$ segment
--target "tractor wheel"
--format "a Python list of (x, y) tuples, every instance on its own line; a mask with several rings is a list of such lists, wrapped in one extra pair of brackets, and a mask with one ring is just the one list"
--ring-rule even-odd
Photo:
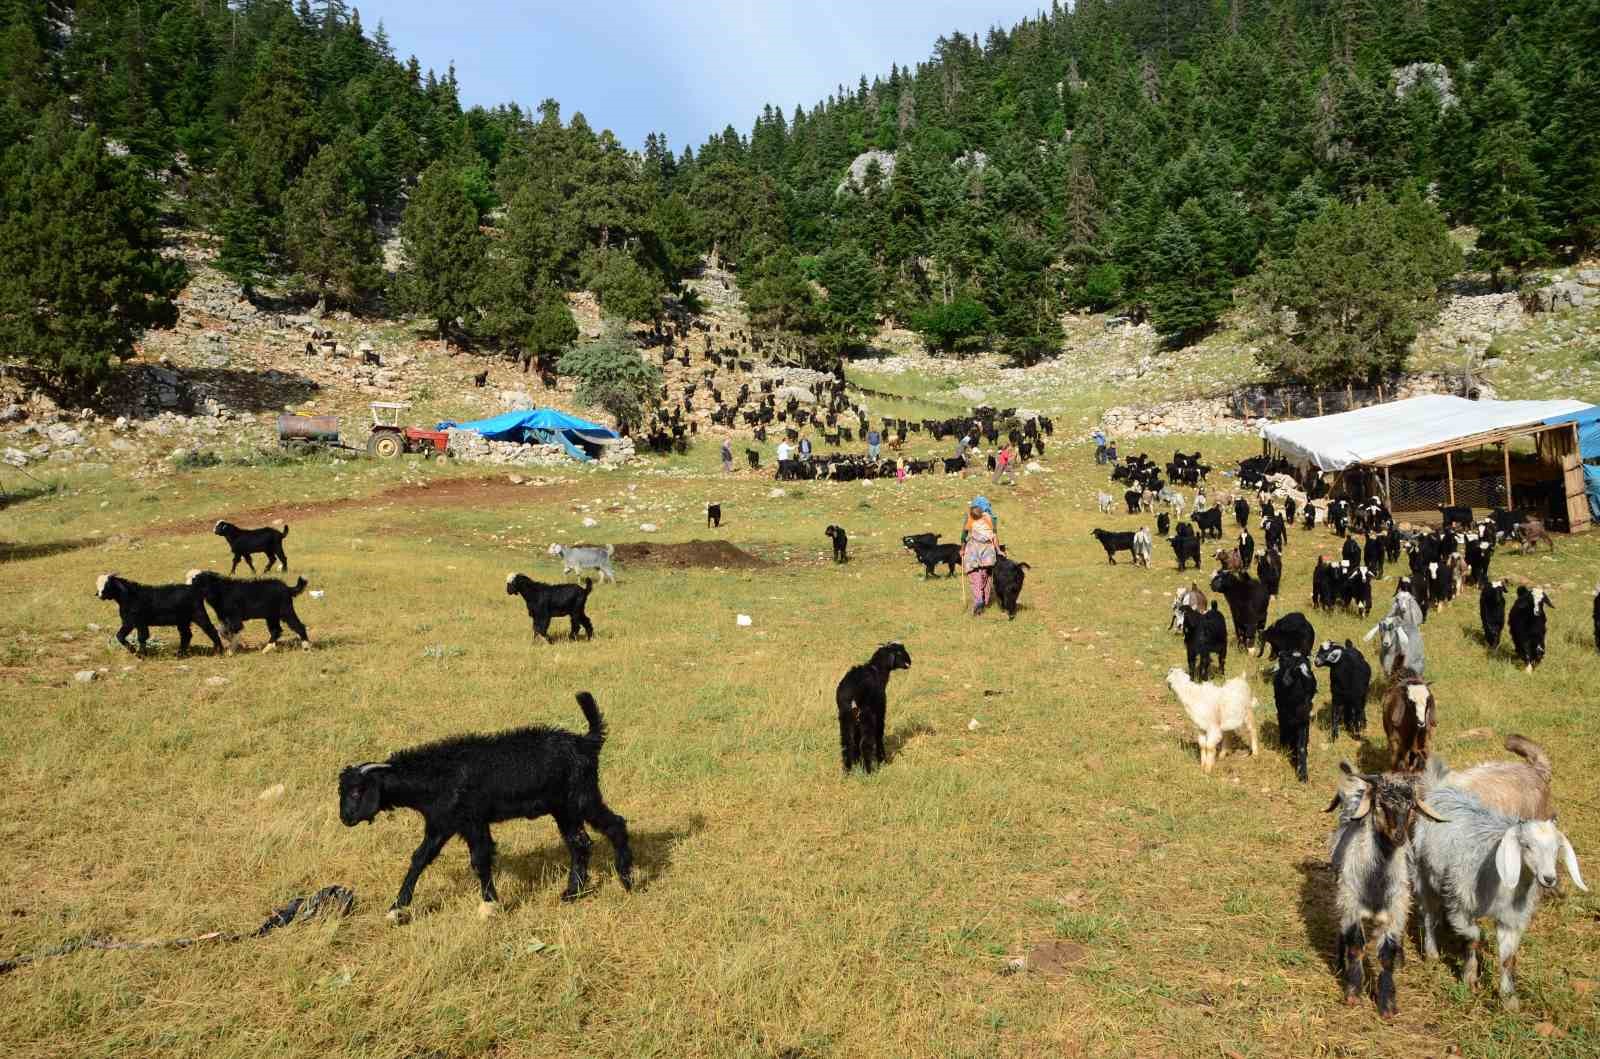
[(397, 457), (405, 451), (404, 439), (400, 434), (392, 432), (379, 432), (371, 435), (368, 442), (367, 449), (369, 455), (378, 459), (392, 459)]

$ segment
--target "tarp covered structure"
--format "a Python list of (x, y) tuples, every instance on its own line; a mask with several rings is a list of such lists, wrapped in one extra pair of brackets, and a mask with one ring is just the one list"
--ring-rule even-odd
[(466, 422), (445, 421), (438, 424), (438, 430), (456, 429), (475, 432), (489, 440), (526, 443), (560, 444), (571, 457), (581, 460), (589, 460), (594, 458), (588, 450), (605, 444), (620, 437), (615, 431), (554, 409), (516, 410), (485, 419)]
[(1546, 424), (1553, 425), (1570, 422), (1577, 424), (1586, 493), (1592, 515), (1600, 520), (1600, 464), (1600, 428), (1600, 406), (1594, 406), (1546, 420)]
[(1326, 416), (1268, 425), (1261, 432), (1266, 443), (1289, 460), (1327, 471), (1340, 471), (1358, 465), (1373, 467), (1390, 466), (1437, 452), (1497, 443), (1511, 436), (1533, 432), (1559, 418), (1592, 410), (1585, 402), (1568, 400), (1476, 401), (1448, 395), (1426, 395)]

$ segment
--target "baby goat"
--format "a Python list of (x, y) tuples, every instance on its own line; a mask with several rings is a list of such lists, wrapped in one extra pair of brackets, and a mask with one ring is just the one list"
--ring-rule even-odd
[(561, 899), (572, 900), (587, 887), (591, 842), (585, 823), (604, 834), (614, 847), (617, 877), (625, 889), (632, 889), (632, 859), (625, 819), (607, 808), (598, 785), (599, 755), (606, 735), (603, 718), (591, 693), (581, 691), (576, 698), (589, 724), (585, 735), (543, 726), (532, 726), (490, 735), (466, 735), (401, 751), (383, 761), (347, 766), (339, 776), (340, 819), (348, 827), (373, 820), (379, 812), (408, 807), (424, 818), (424, 834), (388, 915), (392, 922), (404, 921), (419, 877), (450, 839), (458, 835), (468, 844), (470, 861), (481, 887), (480, 916), (493, 915), (499, 901), (492, 877), (495, 847), (489, 825), (514, 819), (552, 815), (570, 855), (569, 879)]
[(722, 514), (720, 503), (708, 503), (706, 506), (707, 528), (720, 528), (720, 523)]
[(1470, 792), (1443, 785), (1429, 791), (1428, 800), (1444, 820), (1417, 821), (1412, 844), (1415, 850), (1423, 955), (1428, 960), (1438, 956), (1438, 925), (1442, 916), (1467, 943), (1461, 978), (1471, 988), (1476, 988), (1480, 917), (1495, 919), (1498, 945), (1499, 991), (1506, 1009), (1517, 1010), (1514, 974), (1518, 949), (1536, 911), (1542, 890), (1556, 887), (1558, 856), (1578, 889), (1587, 892), (1572, 844), (1551, 820), (1523, 820), (1492, 811)]
[(1383, 724), (1391, 755), (1391, 770), (1418, 773), (1426, 767), (1431, 750), (1433, 735), (1437, 725), (1436, 701), (1429, 685), (1417, 678), (1406, 678), (1393, 682), (1386, 693), (1383, 705)]
[(1254, 712), (1256, 703), (1245, 678), (1241, 676), (1220, 685), (1194, 682), (1181, 668), (1172, 667), (1166, 681), (1196, 729), (1202, 771), (1208, 775), (1214, 767), (1225, 733), (1232, 732), (1241, 739), (1247, 734), (1251, 757), (1258, 752), (1258, 738)]
[(264, 620), (268, 627), (270, 639), (263, 652), (276, 649), (283, 623), (289, 625), (299, 638), (302, 649), (309, 649), (312, 645), (306, 628), (295, 611), (293, 600), (305, 590), (308, 581), (301, 576), (293, 587), (275, 579), (246, 580), (229, 578), (210, 571), (190, 570), (185, 580), (198, 591), (216, 614), (230, 653), (237, 648), (238, 639), (246, 620)]
[[(1343, 982), (1345, 1004), (1356, 1005), (1362, 993), (1365, 953), (1370, 940), (1376, 940), (1380, 969), (1376, 993), (1378, 1012), (1387, 1020), (1398, 1013), (1393, 972), (1397, 959), (1401, 957), (1411, 899), (1411, 867), (1406, 847), (1416, 815), (1438, 821), (1439, 815), (1427, 800), (1419, 799), (1410, 783), (1384, 775), (1364, 775), (1355, 772), (1348, 762), (1340, 762), (1346, 781), (1359, 789), (1359, 799), (1347, 818), (1342, 811), (1340, 825), (1333, 834), (1331, 864), (1337, 878), (1335, 902), (1340, 921), (1338, 966)], [(1346, 805), (1343, 793), (1336, 794), (1327, 811)], [(1377, 939), (1368, 939), (1367, 928), (1370, 924)]]
[(848, 537), (846, 532), (843, 528), (836, 525), (828, 525), (823, 533), (832, 541), (833, 562), (841, 564), (848, 562)]
[(885, 762), (884, 731), (886, 720), (886, 689), (890, 676), (895, 669), (911, 669), (911, 657), (902, 643), (892, 642), (880, 646), (866, 663), (852, 667), (841, 680), (836, 690), (836, 697), (843, 769), (846, 774), (857, 763), (868, 773)]
[(1554, 608), (1553, 602), (1542, 589), (1530, 589), (1526, 586), (1520, 586), (1506, 622), (1518, 657), (1523, 663), (1529, 675), (1542, 661), (1545, 655), (1547, 619), (1545, 613), (1546, 608)]
[(282, 543), (290, 530), (286, 524), (281, 528), (267, 527), (251, 530), (243, 530), (229, 522), (219, 520), (214, 527), (214, 533), (225, 538), (229, 544), (233, 560), (229, 573), (233, 574), (241, 560), (245, 562), (252, 574), (256, 573), (251, 556), (255, 554), (267, 554), (266, 572), (271, 572), (275, 561), (287, 572), (287, 562)]
[(548, 643), (555, 643), (548, 631), (552, 617), (568, 616), (571, 624), (569, 639), (576, 640), (580, 625), (589, 640), (593, 639), (593, 627), (585, 613), (585, 606), (593, 586), (593, 578), (584, 578), (582, 586), (566, 584), (554, 585), (537, 582), (519, 573), (507, 574), (506, 594), (522, 596), (532, 623), (535, 637), (543, 637)]
[[(191, 643), (191, 625), (197, 625), (212, 642), (217, 653), (222, 653), (223, 645), (207, 614), (202, 594), (191, 585), (167, 585), (149, 586), (129, 581), (111, 572), (98, 577), (95, 598), (117, 602), (121, 624), (116, 636), (119, 643), (133, 653), (143, 655), (151, 627), (175, 626), (180, 633), (179, 653), (187, 653)], [(137, 628), (137, 649), (127, 642), (128, 633)]]

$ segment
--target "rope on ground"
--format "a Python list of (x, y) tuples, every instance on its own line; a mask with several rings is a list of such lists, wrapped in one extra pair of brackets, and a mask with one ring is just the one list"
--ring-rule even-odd
[(354, 909), (355, 893), (342, 885), (325, 886), (308, 897), (297, 897), (285, 905), (273, 911), (257, 929), (249, 933), (216, 931), (189, 937), (135, 941), (126, 941), (105, 937), (80, 938), (49, 949), (0, 961), (0, 974), (5, 974), (43, 959), (65, 956), (82, 950), (113, 951), (167, 949), (183, 949), (211, 941), (233, 942), (264, 936), (280, 927), (308, 920), (326, 912), (347, 916)]

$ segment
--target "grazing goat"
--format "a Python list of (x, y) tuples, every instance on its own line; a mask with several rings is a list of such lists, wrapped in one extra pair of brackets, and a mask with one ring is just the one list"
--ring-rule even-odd
[(1270, 548), (1258, 557), (1256, 563), (1256, 573), (1258, 578), (1266, 588), (1269, 596), (1275, 598), (1279, 595), (1282, 576), (1282, 559), (1279, 552)]
[(1600, 650), (1600, 587), (1597, 587), (1592, 608), (1592, 615), (1594, 642), (1597, 650)]
[(1143, 492), (1138, 489), (1130, 489), (1125, 491), (1124, 498), (1128, 514), (1133, 515), (1141, 513), (1143, 500)]
[(585, 577), (581, 586), (569, 584), (553, 585), (534, 581), (520, 573), (507, 574), (506, 591), (507, 595), (520, 595), (523, 599), (532, 622), (534, 636), (555, 643), (549, 632), (550, 621), (555, 617), (565, 616), (570, 618), (569, 639), (576, 640), (579, 628), (583, 629), (588, 639), (593, 640), (593, 627), (585, 612), (586, 604), (594, 583), (592, 578)]
[(857, 763), (868, 773), (886, 761), (884, 734), (886, 719), (886, 688), (893, 670), (911, 668), (912, 660), (905, 647), (896, 641), (880, 646), (866, 663), (852, 667), (839, 682), (836, 693), (843, 771), (847, 774)]
[(1517, 656), (1529, 674), (1541, 663), (1545, 655), (1547, 619), (1544, 608), (1553, 608), (1553, 603), (1542, 589), (1530, 589), (1526, 586), (1519, 586), (1516, 599), (1509, 612), (1507, 622)]
[(1350, 640), (1346, 639), (1342, 646), (1326, 640), (1315, 655), (1315, 666), (1329, 668), (1331, 738), (1336, 742), (1341, 724), (1350, 738), (1361, 739), (1366, 725), (1365, 703), (1371, 685), (1372, 673), (1370, 665)]
[(707, 525), (708, 528), (720, 528), (720, 523), (722, 515), (720, 503), (708, 503), (706, 507)]
[(1587, 892), (1572, 844), (1551, 820), (1524, 820), (1493, 811), (1472, 794), (1447, 785), (1431, 789), (1427, 799), (1435, 811), (1427, 821), (1417, 821), (1413, 834), (1423, 955), (1428, 961), (1438, 956), (1441, 917), (1467, 941), (1461, 979), (1475, 990), (1478, 972), (1479, 918), (1490, 918), (1496, 922), (1500, 995), (1507, 1010), (1516, 1010), (1515, 967), (1518, 948), (1536, 913), (1542, 890), (1556, 887), (1558, 857), (1578, 889)]
[(1344, 806), (1340, 823), (1332, 838), (1331, 865), (1336, 875), (1335, 906), (1340, 919), (1338, 964), (1346, 1005), (1357, 1004), (1363, 992), (1364, 962), (1368, 943), (1375, 940), (1379, 969), (1375, 998), (1380, 1016), (1391, 1019), (1398, 1011), (1393, 971), (1402, 954), (1412, 891), (1412, 868), (1407, 846), (1417, 815), (1437, 821), (1441, 814), (1404, 779), (1356, 773), (1346, 761), (1340, 763), (1347, 782), (1360, 791), (1352, 809), (1344, 791), (1336, 794), (1327, 811)]
[[(202, 594), (191, 585), (162, 585), (150, 586), (127, 580), (114, 573), (100, 575), (96, 583), (96, 598), (118, 603), (121, 624), (116, 636), (117, 641), (132, 653), (143, 655), (151, 627), (176, 627), (179, 632), (179, 651), (186, 654), (192, 641), (191, 625), (198, 626), (212, 642), (217, 653), (222, 653), (223, 645), (206, 612)], [(127, 642), (127, 633), (137, 629), (137, 648)]]
[(915, 553), (916, 559), (925, 569), (925, 578), (932, 578), (936, 565), (943, 564), (947, 567), (947, 577), (954, 576), (957, 567), (961, 562), (961, 550), (959, 545), (951, 544), (926, 543), (920, 539), (908, 537), (904, 539)]
[(825, 534), (832, 543), (832, 552), (833, 562), (841, 564), (848, 562), (848, 537), (844, 529), (836, 525), (830, 525), (825, 528)]
[(287, 562), (282, 543), (290, 530), (286, 524), (281, 528), (267, 527), (251, 530), (243, 530), (227, 521), (218, 521), (214, 527), (214, 534), (224, 537), (229, 545), (233, 560), (229, 573), (234, 573), (242, 559), (252, 574), (256, 573), (251, 556), (255, 554), (264, 554), (268, 557), (264, 572), (270, 572), (275, 562), (287, 572)]
[(1479, 599), (1480, 620), (1485, 643), (1491, 652), (1499, 647), (1506, 619), (1506, 582), (1502, 580), (1494, 582), (1485, 582), (1480, 592)]
[(1278, 721), (1280, 746), (1288, 751), (1297, 776), (1301, 782), (1308, 782), (1309, 735), (1318, 685), (1306, 655), (1297, 650), (1289, 650), (1279, 656), (1273, 679), (1274, 698)]
[(1156, 535), (1162, 537), (1169, 537), (1171, 528), (1171, 517), (1168, 512), (1163, 511), (1157, 514), (1156, 525)]
[(1213, 591), (1222, 593), (1228, 603), (1238, 642), (1246, 648), (1253, 647), (1259, 630), (1266, 624), (1270, 602), (1270, 597), (1265, 586), (1251, 578), (1247, 572), (1221, 570), (1214, 575), (1210, 584)]
[(465, 735), (397, 752), (384, 761), (347, 766), (339, 776), (340, 819), (348, 827), (372, 822), (379, 812), (407, 808), (423, 816), (424, 835), (388, 914), (392, 923), (404, 921), (419, 877), (451, 838), (459, 835), (468, 846), (470, 863), (481, 885), (480, 916), (493, 915), (499, 902), (493, 879), (494, 844), (490, 826), (508, 820), (552, 815), (570, 856), (569, 878), (561, 899), (572, 900), (587, 888), (591, 841), (585, 823), (603, 833), (614, 848), (617, 877), (625, 889), (632, 889), (632, 857), (625, 820), (606, 806), (598, 785), (599, 757), (605, 738), (604, 720), (591, 693), (581, 691), (576, 698), (589, 726), (585, 735), (538, 725), (487, 735)]
[(563, 564), (562, 575), (592, 570), (598, 572), (603, 580), (615, 581), (612, 565), (613, 545), (609, 544), (603, 547), (573, 547), (552, 543), (547, 551), (550, 556), (560, 558)]
[(930, 547), (937, 544), (941, 535), (933, 533), (921, 533), (903, 536), (902, 541), (903, 545), (914, 552), (920, 547)]
[(1091, 531), (1091, 535), (1098, 541), (1106, 553), (1109, 565), (1117, 565), (1113, 555), (1118, 551), (1127, 551), (1134, 555), (1136, 562), (1138, 557), (1134, 552), (1134, 532), (1113, 532), (1098, 528)]
[(1542, 745), (1512, 733), (1505, 740), (1504, 747), (1524, 760), (1518, 761), (1491, 761), (1460, 770), (1450, 770), (1438, 756), (1431, 756), (1426, 773), (1427, 786), (1445, 785), (1473, 794), (1489, 808), (1505, 815), (1523, 819), (1552, 820), (1556, 818), (1552, 786), (1553, 767)]
[(1521, 537), (1520, 551), (1523, 555), (1536, 550), (1537, 545), (1540, 541), (1545, 542), (1553, 554), (1554, 548), (1554, 539), (1547, 531), (1542, 521), (1537, 519), (1529, 519), (1517, 527)]
[(1220, 685), (1197, 683), (1181, 669), (1174, 667), (1168, 673), (1167, 682), (1195, 728), (1202, 771), (1208, 775), (1214, 767), (1225, 733), (1234, 732), (1240, 737), (1248, 735), (1250, 755), (1255, 756), (1259, 746), (1254, 711), (1256, 703), (1245, 678), (1241, 676)]
[(1182, 613), (1182, 623), (1188, 674), (1191, 679), (1207, 680), (1211, 675), (1211, 656), (1216, 655), (1218, 675), (1225, 675), (1228, 646), (1227, 625), (1214, 601), (1207, 610), (1185, 607)]
[(1309, 656), (1316, 641), (1314, 628), (1302, 612), (1292, 612), (1280, 618), (1264, 630), (1256, 657), (1261, 657), (1270, 645), (1272, 658), (1277, 658), (1289, 649)]
[(1419, 679), (1423, 676), (1425, 668), (1424, 647), (1420, 628), (1399, 617), (1392, 615), (1380, 620), (1364, 637), (1365, 643), (1379, 637), (1379, 653), (1380, 669), (1389, 680), (1402, 680), (1402, 672)]
[(1008, 616), (1008, 620), (1014, 620), (1018, 607), (1018, 601), (1025, 579), (1025, 571), (1031, 568), (1028, 563), (1014, 561), (1004, 554), (997, 556), (993, 572), (993, 585), (995, 598)]
[(1314, 609), (1332, 610), (1339, 602), (1342, 594), (1340, 575), (1341, 567), (1337, 564), (1327, 562), (1323, 556), (1319, 555), (1312, 577), (1312, 605)]
[(1387, 690), (1383, 704), (1383, 725), (1390, 753), (1392, 771), (1421, 772), (1427, 764), (1437, 723), (1435, 699), (1429, 685), (1418, 679), (1412, 678), (1394, 682)]
[(285, 623), (299, 636), (301, 649), (309, 649), (312, 645), (306, 628), (295, 611), (293, 600), (305, 590), (308, 581), (301, 576), (293, 587), (275, 579), (246, 580), (235, 579), (208, 571), (190, 570), (185, 582), (195, 588), (215, 612), (229, 651), (235, 650), (245, 620), (264, 620), (269, 629), (269, 642), (263, 648), (263, 652), (275, 650)]

